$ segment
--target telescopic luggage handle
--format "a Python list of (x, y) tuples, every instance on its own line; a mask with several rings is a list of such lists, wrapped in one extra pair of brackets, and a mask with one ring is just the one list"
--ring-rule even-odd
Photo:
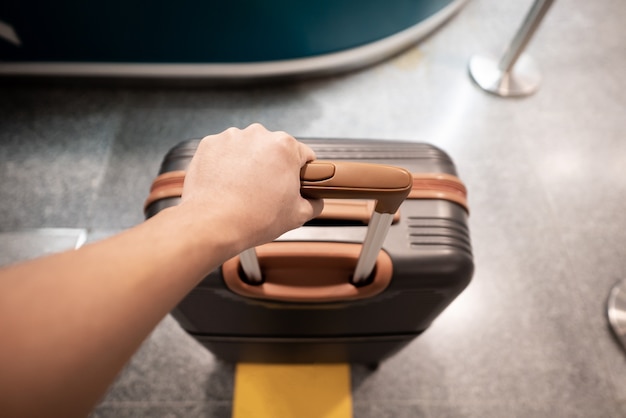
[(377, 200), (374, 211), (378, 213), (394, 214), (408, 195), (412, 187), (413, 177), (411, 173), (404, 169), (399, 167), (376, 164), (340, 161), (314, 161), (305, 165), (301, 171), (301, 193), (304, 197), (313, 198), (373, 199)]
[[(388, 231), (393, 221), (394, 214), (411, 191), (413, 182), (413, 175), (403, 168), (377, 164), (341, 161), (314, 161), (305, 165), (301, 171), (301, 194), (306, 198), (359, 199), (374, 199), (376, 203), (362, 247), (352, 279), (352, 283), (356, 285), (361, 284), (366, 281), (372, 272)], [(255, 249), (251, 248), (240, 254), (241, 267), (251, 283), (262, 283), (263, 279)]]

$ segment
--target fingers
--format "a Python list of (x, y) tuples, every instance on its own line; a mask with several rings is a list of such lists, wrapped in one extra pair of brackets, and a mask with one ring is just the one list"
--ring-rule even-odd
[(312, 219), (320, 215), (324, 207), (324, 200), (322, 199), (306, 199), (310, 205), (312, 211), (310, 215), (311, 215), (307, 220), (307, 221)]
[(309, 199), (302, 197), (300, 200), (299, 209), (298, 213), (299, 213), (298, 219), (295, 219), (296, 225), (291, 228), (292, 229), (303, 225), (303, 224), (320, 215), (323, 209), (324, 205), (323, 199)]
[[(324, 205), (323, 199), (310, 199), (302, 198), (305, 202), (306, 211), (305, 212), (306, 218), (303, 223), (312, 219), (320, 215), (323, 209)], [(298, 141), (294, 139), (298, 146), (298, 151), (300, 162), (300, 168), (307, 163), (315, 160), (316, 156), (315, 152), (307, 145)]]
[(307, 163), (315, 160), (316, 159), (316, 155), (314, 151), (308, 146), (304, 143), (298, 142), (299, 147), (299, 151), (301, 166), (303, 166)]
[[(295, 146), (299, 165), (298, 168), (299, 169), (307, 163), (316, 160), (316, 155), (312, 148), (298, 140), (284, 131), (269, 132), (262, 124), (255, 123), (247, 127), (246, 129), (258, 133), (272, 134), (277, 140), (281, 141), (283, 146), (290, 148)], [(321, 199), (309, 199), (301, 198), (301, 211), (302, 217), (300, 220), (300, 225), (316, 217), (322, 212), (324, 205), (324, 201)], [(299, 176), (300, 170), (298, 170), (298, 176)]]
[(315, 152), (308, 146), (300, 142), (291, 135), (283, 131), (270, 131), (261, 124), (259, 123), (253, 123), (244, 129), (244, 131), (248, 130), (258, 135), (267, 134), (273, 135), (276, 139), (284, 141), (284, 145), (288, 147), (292, 147), (295, 145), (298, 158), (301, 167), (308, 162), (315, 160), (316, 158)]

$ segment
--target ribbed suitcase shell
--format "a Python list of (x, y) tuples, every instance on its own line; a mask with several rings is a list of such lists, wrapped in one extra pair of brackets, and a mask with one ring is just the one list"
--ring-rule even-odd
[[(430, 326), (432, 322), (468, 284), (473, 272), (473, 261), (466, 210), (457, 203), (435, 199), (405, 200), (400, 209), (400, 221), (391, 227), (383, 247), (393, 261), (393, 274), (390, 286), (382, 293), (369, 299), (327, 303), (302, 303), (267, 301), (243, 297), (233, 293), (225, 285), (219, 268), (210, 274), (171, 312), (182, 327), (217, 356), (228, 361), (275, 362), (345, 362), (375, 364), (397, 351)], [(346, 160), (397, 165), (415, 173), (444, 173), (457, 175), (453, 162), (442, 150), (428, 144), (395, 141), (311, 139), (302, 141), (314, 148), (318, 159)], [(363, 240), (367, 226), (328, 223), (321, 226), (306, 225), (282, 238), (286, 240), (359, 242)], [(165, 156), (159, 173), (186, 169), (199, 141), (185, 141), (175, 147)], [(169, 198), (155, 202), (146, 209), (146, 217), (152, 216), (164, 208), (178, 204), (180, 198)]]

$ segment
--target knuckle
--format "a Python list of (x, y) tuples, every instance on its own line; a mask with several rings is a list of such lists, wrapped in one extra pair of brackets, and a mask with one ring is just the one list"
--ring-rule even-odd
[(258, 122), (255, 122), (251, 124), (246, 128), (248, 129), (256, 131), (267, 131), (267, 130), (262, 124)]
[(198, 150), (201, 150), (205, 148), (210, 146), (214, 141), (215, 139), (215, 135), (206, 135), (208, 136), (204, 136), (199, 142), (198, 146)]
[(289, 147), (293, 145), (296, 141), (294, 137), (283, 131), (277, 131), (273, 133), (276, 140), (276, 141), (285, 147)]
[(237, 134), (241, 130), (235, 127), (230, 127), (224, 131), (224, 133), (231, 136)]

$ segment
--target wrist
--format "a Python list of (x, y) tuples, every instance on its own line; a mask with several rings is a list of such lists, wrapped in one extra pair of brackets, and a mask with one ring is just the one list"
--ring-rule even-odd
[(185, 262), (195, 260), (210, 271), (245, 249), (242, 245), (246, 239), (240, 231), (240, 226), (230, 212), (223, 210), (210, 210), (193, 202), (183, 202), (177, 206), (166, 209), (159, 213), (155, 218), (161, 218), (161, 222), (166, 223), (171, 239), (178, 240), (183, 249)]

